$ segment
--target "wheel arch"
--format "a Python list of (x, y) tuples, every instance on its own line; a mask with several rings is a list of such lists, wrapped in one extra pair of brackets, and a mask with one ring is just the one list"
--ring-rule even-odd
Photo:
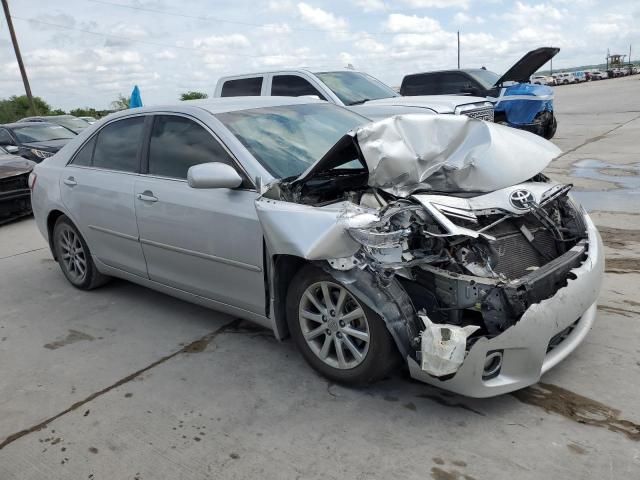
[(289, 332), (286, 315), (286, 300), (289, 287), (293, 278), (300, 269), (311, 262), (301, 257), (285, 254), (278, 254), (270, 257), (267, 270), (268, 280), (268, 294), (269, 303), (266, 309), (273, 319), (274, 329), (274, 333), (277, 338), (281, 340), (289, 336)]
[(54, 260), (58, 261), (57, 260), (53, 243), (53, 230), (58, 218), (66, 214), (60, 210), (56, 209), (50, 211), (47, 217), (46, 223), (47, 233), (48, 242), (50, 250), (53, 256)]

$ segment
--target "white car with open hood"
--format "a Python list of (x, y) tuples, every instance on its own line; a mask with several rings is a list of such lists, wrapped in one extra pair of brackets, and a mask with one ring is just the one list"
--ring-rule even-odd
[(560, 151), (550, 143), (530, 133), (457, 115), (400, 115), (373, 122), (346, 109), (324, 102), (302, 98), (246, 97), (207, 100), (118, 112), (84, 130), (55, 155), (36, 166), (30, 180), (35, 218), (66, 278), (79, 289), (96, 288), (112, 275), (261, 324), (281, 340), (290, 335), (309, 364), (332, 381), (359, 385), (384, 377), (402, 360), (416, 379), (469, 396), (493, 396), (531, 385), (578, 346), (593, 324), (604, 269), (602, 241), (588, 214), (570, 197), (571, 186), (555, 183), (540, 173)]

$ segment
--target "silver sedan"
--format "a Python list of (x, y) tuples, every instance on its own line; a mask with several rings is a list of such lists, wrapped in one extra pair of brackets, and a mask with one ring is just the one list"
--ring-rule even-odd
[(94, 289), (115, 276), (255, 322), (271, 329), (279, 340), (291, 336), (309, 364), (329, 379), (348, 384), (363, 384), (382, 378), (403, 361), (414, 378), (463, 394), (481, 397), (495, 395), (528, 386), (577, 347), (593, 323), (603, 268), (601, 241), (588, 215), (569, 197), (570, 186), (558, 184), (538, 173), (559, 153), (553, 145), (528, 133), (464, 117), (408, 115), (373, 122), (346, 109), (308, 98), (242, 97), (186, 102), (174, 106), (138, 108), (116, 113), (85, 129), (54, 156), (37, 165), (30, 179), (34, 216), (67, 280), (78, 289)]

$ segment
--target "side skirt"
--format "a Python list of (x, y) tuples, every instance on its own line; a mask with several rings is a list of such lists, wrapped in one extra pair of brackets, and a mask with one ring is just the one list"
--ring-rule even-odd
[(196, 304), (250, 321), (260, 325), (276, 333), (275, 321), (263, 315), (256, 314), (252, 312), (204, 297), (179, 289), (156, 282), (105, 264), (95, 257), (92, 259), (101, 273), (129, 281), (188, 302)]

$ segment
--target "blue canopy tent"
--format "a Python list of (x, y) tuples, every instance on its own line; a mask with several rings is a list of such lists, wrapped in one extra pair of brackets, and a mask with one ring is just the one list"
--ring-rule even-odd
[(142, 107), (143, 105), (141, 98), (140, 91), (137, 85), (135, 85), (131, 94), (130, 100), (129, 107), (130, 108)]

